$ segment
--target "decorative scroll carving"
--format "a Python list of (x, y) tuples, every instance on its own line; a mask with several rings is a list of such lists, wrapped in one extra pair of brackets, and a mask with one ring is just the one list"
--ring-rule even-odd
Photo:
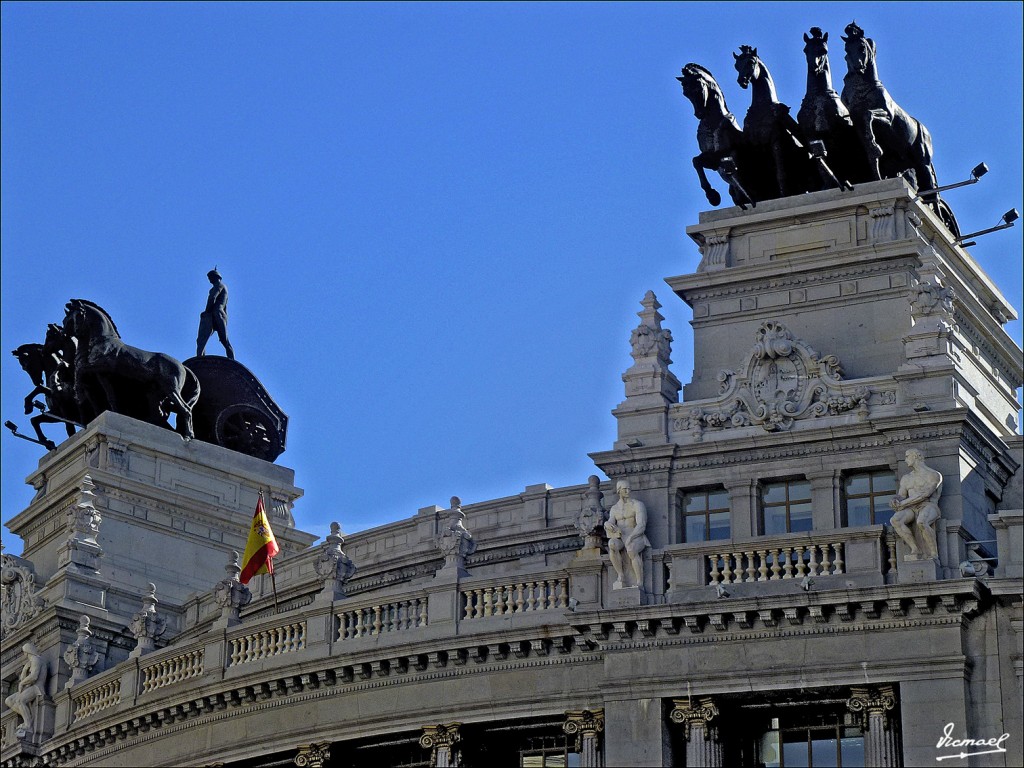
[(459, 730), (461, 723), (456, 722), (448, 725), (439, 724), (434, 726), (424, 726), (424, 732), (420, 738), (419, 743), (422, 748), (431, 750), (431, 764), (437, 768), (447, 768), (458, 764), (458, 757), (455, 751), (457, 744), (462, 740)]
[(694, 701), (690, 699), (673, 699), (673, 708), (670, 713), (670, 718), (673, 722), (684, 726), (687, 740), (691, 738), (691, 727), (698, 724), (705, 727), (712, 720), (720, 714), (711, 697), (702, 697)]
[(147, 586), (148, 592), (142, 597), (142, 609), (133, 615), (129, 628), (137, 643), (135, 648), (128, 656), (136, 657), (154, 650), (156, 641), (166, 630), (166, 620), (156, 615), (156, 606), (158, 601), (155, 595), (156, 585), (150, 582)]
[(344, 585), (355, 573), (356, 567), (352, 561), (342, 549), (345, 541), (341, 533), (341, 526), (336, 522), (331, 522), (330, 527), (330, 532), (321, 548), (320, 554), (314, 564), (314, 568), (318, 576), (324, 583), (325, 589), (331, 589), (336, 597), (344, 597)]
[(294, 759), (294, 764), (300, 768), (320, 768), (330, 759), (330, 742), (322, 742), (300, 747), (297, 754)]
[(72, 673), (70, 680), (65, 684), (65, 689), (69, 689), (88, 678), (89, 675), (99, 660), (100, 655), (93, 646), (92, 642), (91, 619), (86, 615), (81, 615), (76, 641), (66, 649), (63, 655), (63, 659), (71, 669)]
[(0, 553), (0, 639), (4, 639), (41, 612), (46, 602), (37, 593), (36, 579), (33, 563), (17, 556)]
[(754, 344), (739, 374), (725, 369), (720, 373), (721, 391), (717, 401), (707, 406), (696, 407), (673, 421), (677, 430), (689, 430), (698, 440), (706, 429), (716, 430), (757, 425), (768, 431), (790, 430), (795, 420), (841, 414), (856, 409), (861, 420), (867, 418), (870, 393), (866, 387), (856, 387), (842, 382), (842, 371), (838, 358), (832, 355), (822, 357), (806, 343), (796, 338), (780, 321), (767, 321), (757, 329)]
[(604, 709), (592, 710), (569, 711), (565, 712), (566, 720), (563, 724), (563, 731), (570, 736), (576, 736), (576, 742), (575, 747), (577, 752), (584, 752), (584, 741), (596, 739), (598, 734), (604, 730)]

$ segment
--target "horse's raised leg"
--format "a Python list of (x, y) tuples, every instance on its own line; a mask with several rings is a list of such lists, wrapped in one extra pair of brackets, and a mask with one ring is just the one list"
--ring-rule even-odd
[(865, 151), (868, 163), (869, 172), (873, 180), (881, 180), (880, 159), (882, 155), (882, 150), (876, 140), (873, 128), (873, 116), (871, 112), (866, 112), (854, 122), (857, 134)]
[(717, 207), (721, 202), (721, 196), (710, 184), (708, 180), (704, 169), (711, 166), (707, 165), (703, 155), (699, 155), (693, 158), (693, 165), (696, 171), (700, 181), (700, 185), (705, 194), (708, 201), (711, 205)]
[[(43, 444), (46, 449), (51, 451), (56, 448), (55, 443), (47, 438), (41, 428), (41, 423), (55, 423), (59, 420), (48, 417), (45, 413), (33, 417), (30, 421), (39, 441)], [(69, 436), (74, 434), (74, 429), (68, 425), (69, 432)]]

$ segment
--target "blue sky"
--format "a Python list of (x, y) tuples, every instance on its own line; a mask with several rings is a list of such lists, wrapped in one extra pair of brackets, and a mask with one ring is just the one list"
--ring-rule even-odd
[[(854, 17), (878, 45), (879, 76), (899, 104), (929, 127), (940, 184), (960, 180), (982, 159), (992, 171), (979, 185), (946, 195), (965, 231), (985, 228), (1022, 201), (1022, 3), (340, 4), (95, 4), (6, 2), (2, 5), (2, 348), (39, 340), (72, 296), (91, 299), (109, 310), (127, 343), (184, 358), (191, 356), (209, 268), (217, 264), (231, 292), (229, 334), (239, 359), (261, 379), (291, 418), (284, 463), (306, 493), (294, 510), (300, 526), (322, 535), (334, 519), (350, 532), (402, 517), (458, 494), (467, 503), (519, 493), (528, 484), (576, 485), (596, 471), (587, 453), (610, 448), (638, 303), (647, 289), (656, 291), (675, 339), (673, 368), (684, 383), (691, 375), (689, 309), (664, 286), (663, 277), (694, 271), (699, 255), (683, 231), (707, 205), (693, 175), (696, 121), (674, 78), (692, 60), (713, 71), (740, 119), (750, 100), (735, 82), (731, 52), (753, 44), (772, 71), (781, 99), (797, 110), (806, 85), (801, 35), (814, 25), (830, 31), (833, 80), (845, 74), (839, 34)], [(1016, 308), (1021, 306), (1021, 226), (982, 239), (971, 251)], [(2, 439), (2, 514), (5, 521), (26, 506), (32, 490), (23, 484), (43, 450), (5, 433)], [(1, 368), (3, 417), (28, 427), (20, 405), (30, 381), (8, 353)], [(1007, 327), (1020, 344), (1020, 321)]]

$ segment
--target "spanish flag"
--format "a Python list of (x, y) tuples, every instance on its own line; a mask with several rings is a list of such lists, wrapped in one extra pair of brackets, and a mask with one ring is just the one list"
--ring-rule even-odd
[(260, 491), (243, 557), (240, 578), (241, 583), (247, 584), (255, 574), (273, 573), (272, 559), (280, 551), (265, 511), (263, 495)]

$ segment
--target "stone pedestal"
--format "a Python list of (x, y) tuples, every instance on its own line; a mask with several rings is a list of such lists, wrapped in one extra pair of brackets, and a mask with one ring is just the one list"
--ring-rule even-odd
[(611, 608), (620, 608), (638, 606), (643, 605), (646, 594), (639, 586), (630, 586), (610, 590), (605, 600), (606, 607)]
[(899, 560), (897, 568), (898, 584), (911, 584), (935, 581), (939, 580), (941, 576), (941, 567), (937, 559), (929, 559), (925, 560)]

